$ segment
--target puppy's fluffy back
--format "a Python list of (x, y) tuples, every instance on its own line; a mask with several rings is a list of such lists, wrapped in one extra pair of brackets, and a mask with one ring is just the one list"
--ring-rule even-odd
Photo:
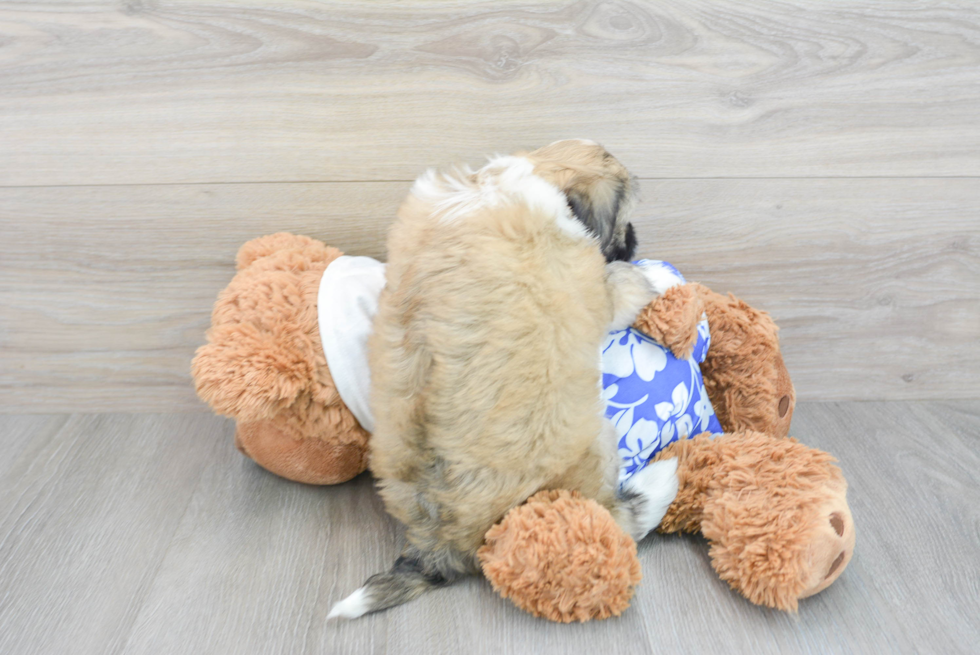
[(508, 510), (580, 460), (600, 430), (598, 350), (611, 314), (604, 285), (604, 260), (594, 241), (570, 216), (562, 193), (532, 174), (526, 159), (487, 166), (476, 173), (464, 169), (444, 175), (432, 173), (420, 179), (402, 207), (389, 238), (389, 265), (370, 349), (376, 431), (372, 439), (371, 469), (381, 480), (382, 495), (390, 512), (408, 526), (409, 541), (422, 550), (448, 549), (465, 560), (479, 544), (485, 531)]

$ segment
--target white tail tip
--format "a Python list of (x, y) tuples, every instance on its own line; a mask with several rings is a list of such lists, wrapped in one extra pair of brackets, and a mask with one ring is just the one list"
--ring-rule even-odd
[(361, 587), (355, 591), (346, 598), (336, 603), (332, 608), (327, 617), (328, 620), (338, 618), (354, 619), (363, 615), (371, 609), (370, 598), (367, 594), (365, 587)]

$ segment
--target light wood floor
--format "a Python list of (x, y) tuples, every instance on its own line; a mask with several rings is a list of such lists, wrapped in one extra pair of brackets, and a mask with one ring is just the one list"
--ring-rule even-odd
[(858, 531), (855, 557), (841, 578), (827, 591), (802, 603), (798, 617), (753, 606), (727, 589), (710, 568), (704, 542), (695, 538), (652, 535), (639, 545), (644, 577), (631, 606), (620, 618), (580, 625), (559, 625), (531, 618), (495, 595), (485, 581), (474, 578), (428, 594), (415, 602), (351, 622), (325, 622), (330, 605), (395, 560), (402, 533), (384, 513), (368, 476), (334, 487), (319, 488), (288, 482), (257, 468), (233, 448), (231, 423), (205, 415), (9, 415), (0, 418), (6, 453), (0, 461), (0, 652), (12, 654), (205, 653), (378, 653), (430, 655), (441, 653), (654, 653), (693, 652), (976, 653), (980, 629), (980, 401), (800, 404), (794, 419), (794, 435), (837, 456), (849, 481), (849, 499)]

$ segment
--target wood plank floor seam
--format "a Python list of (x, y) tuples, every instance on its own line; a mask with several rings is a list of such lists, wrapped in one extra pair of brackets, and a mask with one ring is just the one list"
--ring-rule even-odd
[[(0, 185), (0, 189), (46, 189), (153, 187), (182, 187), (236, 185), (268, 185), (359, 184), (409, 184), (417, 178), (405, 178), (403, 179), (354, 179), (350, 180), (332, 179), (239, 181), (219, 181), (114, 183), (70, 184)], [(850, 180), (969, 180), (980, 179), (979, 175), (938, 175), (934, 176), (917, 174), (904, 176), (884, 175), (845, 175), (767, 176), (635, 176), (637, 181), (761, 181)]]

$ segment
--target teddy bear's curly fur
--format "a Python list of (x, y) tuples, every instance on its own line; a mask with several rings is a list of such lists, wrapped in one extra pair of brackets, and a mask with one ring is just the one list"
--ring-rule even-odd
[(479, 551), (482, 569), (502, 597), (512, 599), (518, 606), (534, 615), (561, 622), (581, 621), (620, 615), (628, 606), (634, 588), (642, 578), (636, 544), (617, 524), (608, 511), (593, 500), (565, 490), (545, 490), (534, 495), (486, 533), (486, 543)]
[(756, 604), (796, 612), (798, 600), (826, 588), (845, 568), (853, 552), (855, 532), (845, 497), (847, 484), (832, 455), (805, 446), (794, 439), (775, 439), (759, 432), (741, 432), (712, 437), (706, 434), (677, 442), (658, 454), (656, 460), (678, 457), (679, 492), (660, 525), (660, 532), (700, 532), (709, 540), (711, 563), (721, 578)]
[(732, 295), (717, 294), (699, 283), (690, 283), (669, 289), (642, 312), (633, 323), (635, 327), (669, 348), (677, 358), (689, 357), (697, 339), (696, 324), (706, 313), (711, 332), (711, 344), (701, 368), (707, 392), (720, 423), (729, 431), (753, 430), (777, 437), (787, 437), (795, 403), (795, 392), (779, 349), (778, 328), (767, 313), (755, 309)]
[[(673, 443), (658, 454), (656, 460), (678, 458), (679, 492), (657, 530), (663, 533), (700, 531), (709, 541), (712, 564), (719, 576), (751, 602), (795, 613), (799, 600), (829, 586), (846, 567), (854, 550), (854, 526), (846, 500), (846, 482), (830, 455), (787, 438), (796, 396), (778, 348), (777, 327), (770, 317), (730, 295), (721, 296), (698, 284), (685, 284), (668, 290), (643, 310), (633, 325), (666, 346), (678, 357), (689, 357), (696, 339), (696, 325), (706, 313), (711, 330), (711, 344), (702, 369), (705, 385), (726, 435), (712, 437), (708, 433)], [(619, 613), (629, 604), (634, 586), (623, 583), (625, 572), (639, 566), (632, 551), (617, 548), (618, 562), (609, 567), (610, 558), (598, 554), (592, 565), (566, 567), (556, 575), (553, 562), (571, 560), (584, 546), (571, 537), (555, 539), (547, 529), (543, 536), (534, 529), (538, 522), (551, 526), (555, 520), (538, 520), (558, 513), (571, 535), (587, 532), (596, 521), (595, 510), (579, 499), (562, 497), (557, 501), (542, 493), (535, 496), (533, 506), (515, 508), (487, 534), (487, 545), (479, 552), (484, 573), (497, 591), (531, 613), (558, 621), (586, 620)], [(606, 549), (615, 539), (614, 532), (598, 537)], [(548, 505), (560, 501), (560, 510)]]
[(326, 267), (343, 253), (318, 241), (282, 232), (246, 242), (236, 257), (236, 275), (215, 302), (206, 345), (199, 348), (191, 365), (198, 395), (218, 413), (237, 419), (236, 445), (246, 455), (274, 473), (293, 480), (313, 484), (333, 484), (345, 481), (366, 470), (368, 434), (342, 401), (333, 382), (320, 342), (316, 302), (320, 279)]

